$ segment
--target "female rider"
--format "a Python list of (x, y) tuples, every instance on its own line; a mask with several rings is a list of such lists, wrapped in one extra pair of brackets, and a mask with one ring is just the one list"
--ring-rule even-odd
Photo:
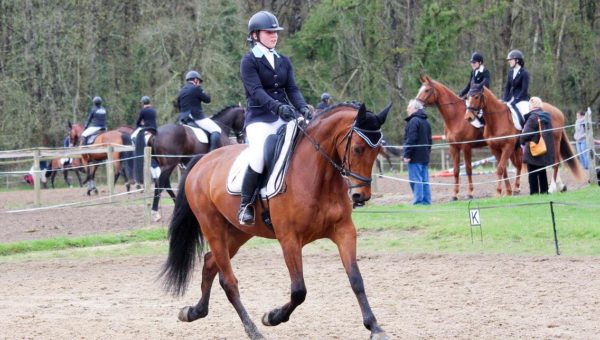
[(301, 93), (296, 84), (292, 64), (288, 58), (274, 50), (278, 40), (278, 34), (283, 28), (279, 26), (277, 18), (271, 13), (266, 11), (260, 11), (252, 16), (248, 23), (249, 41), (253, 48), (242, 58), (240, 68), (242, 81), (245, 91), (247, 102), (247, 108), (245, 122), (247, 136), (250, 152), (249, 164), (242, 183), (241, 201), (238, 218), (241, 225), (254, 225), (255, 217), (253, 202), (257, 188), (260, 175), (264, 168), (264, 144), (267, 137), (277, 131), (279, 127), (292, 119), (296, 118), (296, 108), (306, 119), (311, 119), (311, 113)]

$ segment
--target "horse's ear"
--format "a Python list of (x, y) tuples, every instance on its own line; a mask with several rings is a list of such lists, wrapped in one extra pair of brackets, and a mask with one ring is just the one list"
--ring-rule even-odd
[(421, 82), (421, 83), (425, 83), (426, 81), (426, 79), (427, 75), (425, 73), (421, 72), (419, 78)]
[(359, 108), (357, 116), (356, 121), (357, 126), (361, 126), (361, 124), (365, 121), (367, 116), (366, 113), (367, 111), (365, 106), (364, 103), (362, 103)]
[(68, 120), (67, 125), (69, 129), (72, 129), (72, 124), (70, 120)]
[(393, 104), (394, 103), (390, 101), (390, 103), (376, 116), (378, 121), (380, 125), (383, 125), (385, 122), (388, 114)]

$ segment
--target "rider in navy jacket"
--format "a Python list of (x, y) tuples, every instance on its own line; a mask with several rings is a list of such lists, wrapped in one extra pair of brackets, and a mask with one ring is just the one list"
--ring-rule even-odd
[(483, 62), (483, 55), (478, 52), (474, 52), (471, 57), (470, 61), (472, 69), (470, 76), (469, 82), (466, 86), (458, 95), (462, 98), (467, 95), (472, 85), (477, 84), (481, 84), (486, 87), (490, 89), (490, 72), (484, 67)]
[(181, 88), (177, 99), (177, 103), (180, 113), (177, 121), (183, 121), (190, 117), (194, 120), (199, 120), (205, 118), (202, 107), (202, 103), (210, 103), (211, 99), (209, 95), (205, 93), (200, 85), (197, 85), (187, 79), (187, 83)]
[(273, 69), (261, 49), (256, 46), (242, 58), (240, 69), (243, 83), (247, 100), (247, 107), (245, 121), (246, 126), (254, 122), (275, 122), (278, 118), (278, 110), (281, 105), (292, 105), (297, 108), (301, 108), (308, 107), (296, 84), (292, 65), (288, 57), (274, 52), (274, 58), (275, 68)]

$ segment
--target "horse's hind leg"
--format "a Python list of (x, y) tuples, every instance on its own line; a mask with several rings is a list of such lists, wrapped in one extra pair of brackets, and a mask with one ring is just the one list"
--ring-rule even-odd
[[(204, 257), (204, 263), (202, 273), (202, 281), (201, 285), (202, 295), (196, 306), (184, 308), (181, 312), (180, 318), (183, 321), (193, 321), (207, 316), (208, 315), (211, 290), (215, 277), (219, 270), (212, 252), (207, 252)], [(229, 253), (230, 257), (233, 257), (244, 243), (252, 237), (247, 234), (243, 233), (236, 230), (235, 235), (230, 232), (228, 237), (229, 245)], [(234, 229), (231, 226), (230, 229)]]
[(522, 152), (520, 148), (520, 147), (514, 151), (510, 158), (510, 159), (516, 170), (516, 176), (514, 185), (513, 194), (519, 194), (520, 192), (520, 184), (522, 168)]
[(380, 327), (372, 311), (367, 298), (362, 277), (356, 259), (356, 230), (353, 224), (350, 222), (336, 228), (332, 240), (337, 246), (345, 270), (347, 274), (353, 291), (358, 301), (362, 313), (364, 326), (371, 331), (371, 339), (387, 339), (388, 337), (384, 330)]
[[(458, 200), (459, 187), (460, 169), (460, 149), (452, 144), (449, 151), (451, 157), (453, 161), (453, 170), (454, 184), (453, 195), (451, 198), (452, 202)], [(466, 153), (465, 155), (465, 163), (466, 161)]]

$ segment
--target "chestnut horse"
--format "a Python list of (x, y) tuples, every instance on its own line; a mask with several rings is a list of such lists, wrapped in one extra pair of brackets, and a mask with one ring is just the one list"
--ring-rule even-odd
[[(498, 138), (487, 142), (497, 161), (497, 173), (498, 179), (497, 192), (499, 196), (502, 191), (502, 182), (504, 180), (507, 194), (511, 196), (510, 181), (507, 176), (507, 160), (512, 155), (516, 155), (520, 164), (522, 157), (522, 152), (518, 142), (520, 131), (514, 127), (511, 113), (507, 105), (496, 97), (490, 90), (484, 87), (475, 87), (468, 93), (468, 106), (465, 113), (465, 120), (472, 120), (479, 110), (483, 111), (486, 123), (484, 133), (486, 139), (505, 136), (515, 136), (508, 138)], [(575, 158), (564, 129), (564, 115), (559, 109), (547, 103), (543, 103), (543, 110), (550, 114), (552, 122), (554, 140), (555, 154), (555, 163), (552, 181), (554, 188), (558, 184), (561, 189), (566, 188), (558, 176), (559, 160), (565, 160), (573, 173), (579, 180), (583, 177), (576, 156)], [(520, 178), (521, 166), (515, 165), (517, 172), (516, 183)]]
[(459, 97), (447, 87), (425, 75), (421, 75), (420, 78), (422, 85), (415, 99), (427, 106), (435, 105), (440, 113), (444, 121), (444, 132), (449, 144), (449, 153), (453, 162), (454, 190), (454, 194), (451, 199), (456, 200), (458, 199), (460, 176), (460, 166), (461, 150), (464, 156), (465, 168), (468, 180), (467, 198), (472, 200), (474, 190), (472, 178), (472, 149), (487, 146), (483, 139), (483, 133), (482, 129), (476, 128), (464, 119), (464, 115), (466, 108), (465, 101)]
[[(95, 175), (98, 165), (93, 163), (95, 163), (107, 160), (107, 153), (90, 153), (88, 154), (83, 154), (81, 158), (83, 166), (86, 166), (87, 172), (85, 183), (87, 183), (87, 196), (91, 195), (92, 192), (98, 194), (95, 181)], [(99, 134), (95, 139), (93, 145), (97, 146), (122, 145), (131, 145), (131, 139), (128, 134), (114, 130), (110, 130)], [(71, 145), (79, 145), (84, 127), (80, 124), (74, 123), (68, 122), (69, 132), (69, 136)], [(121, 172), (121, 163), (120, 159), (128, 156), (133, 152), (120, 152), (116, 151), (111, 154), (114, 162), (114, 171), (115, 175), (114, 180), (116, 182)], [(130, 191), (130, 185), (129, 178), (132, 177), (132, 160), (123, 161), (125, 170), (123, 174), (127, 191)]]
[[(175, 168), (180, 164), (184, 166), (188, 163), (193, 156), (209, 152), (209, 145), (205, 143), (201, 143), (191, 130), (179, 124), (166, 124), (158, 128), (156, 135), (151, 137), (147, 144), (152, 147), (152, 154), (159, 164), (161, 172), (156, 182), (151, 212), (153, 221), (158, 222), (161, 218), (159, 211), (159, 202), (162, 191), (166, 190), (169, 195), (175, 200), (175, 194), (171, 188), (170, 177)], [(245, 136), (244, 131), (245, 109), (239, 105), (232, 105), (224, 108), (212, 116), (210, 118), (220, 126), (222, 131), (221, 136), (221, 145), (228, 145), (232, 142), (229, 137), (230, 133), (234, 134), (238, 143), (244, 143)], [(136, 157), (141, 156), (143, 149), (136, 148)], [(141, 157), (137, 157), (136, 161), (143, 161)], [(139, 133), (138, 138), (144, 135)], [(141, 165), (136, 168), (142, 169)]]
[[(242, 145), (227, 146), (195, 159), (180, 187), (169, 231), (169, 255), (162, 272), (166, 289), (176, 295), (184, 294), (192, 274), (196, 253), (202, 253), (205, 238), (211, 251), (205, 254), (202, 275), (202, 296), (197, 305), (180, 309), (179, 320), (189, 322), (205, 317), (208, 313), (210, 291), (215, 276), (219, 273), (219, 282), (238, 314), (249, 338), (263, 338), (241, 302), (238, 286), (230, 261), (242, 245), (255, 236), (277, 239), (280, 243), (291, 280), (291, 300), (263, 315), (262, 323), (267, 326), (274, 326), (287, 321), (292, 313), (305, 299), (307, 292), (303, 278), (302, 249), (304, 245), (321, 238), (328, 238), (336, 244), (344, 267), (361, 310), (364, 324), (373, 337), (387, 337), (378, 324), (368, 302), (356, 257), (356, 230), (351, 217), (353, 203), (363, 203), (371, 198), (371, 175), (374, 162), (380, 148), (381, 129), (391, 105), (377, 115), (366, 111), (365, 107), (341, 102), (329, 108), (311, 122), (297, 143), (286, 177), (286, 190), (268, 201), (273, 230), (257, 217), (256, 226), (241, 226), (236, 217), (241, 198), (228, 194), (226, 184), (229, 170), (235, 159), (248, 146)], [(256, 216), (261, 216), (262, 206), (256, 202)]]

